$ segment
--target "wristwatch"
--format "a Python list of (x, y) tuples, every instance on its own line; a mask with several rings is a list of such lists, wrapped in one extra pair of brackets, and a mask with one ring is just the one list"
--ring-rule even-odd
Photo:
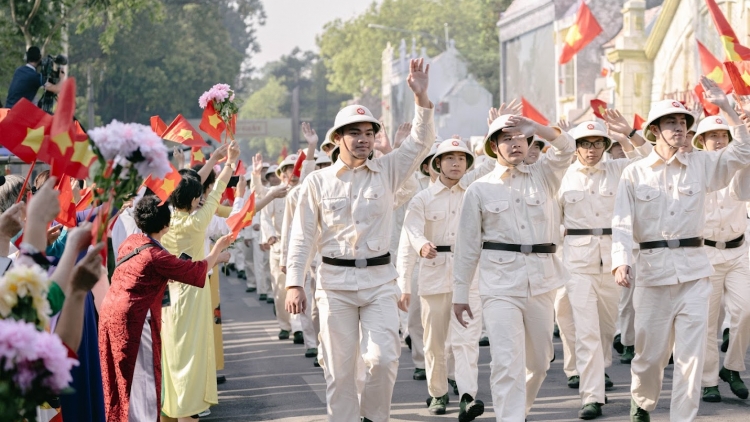
[(628, 140), (629, 139), (631, 139), (636, 133), (637, 132), (635, 128), (627, 135)]

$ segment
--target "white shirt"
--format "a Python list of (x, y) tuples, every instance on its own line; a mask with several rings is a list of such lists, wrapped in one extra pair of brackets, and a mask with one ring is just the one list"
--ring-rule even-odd
[[(735, 177), (728, 187), (706, 194), (706, 222), (703, 232), (704, 239), (715, 241), (727, 242), (735, 239), (743, 235), (747, 229), (747, 201), (741, 201), (735, 189), (744, 181), (740, 180), (747, 171), (741, 171)], [(729, 249), (721, 249), (710, 246), (704, 246), (712, 264), (719, 264), (747, 254), (748, 246), (747, 238), (741, 247)], [(750, 183), (750, 180), (745, 180), (744, 183)]]

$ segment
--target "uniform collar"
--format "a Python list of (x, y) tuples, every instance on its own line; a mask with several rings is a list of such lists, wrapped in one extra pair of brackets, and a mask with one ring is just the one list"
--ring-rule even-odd
[(659, 155), (654, 148), (647, 157), (643, 158), (645, 165), (651, 167), (661, 163), (668, 164), (675, 160), (679, 161), (683, 165), (688, 165), (688, 159), (687, 154), (679, 151), (670, 158), (666, 160)]
[(576, 171), (595, 170), (603, 170), (603, 164), (601, 159), (596, 165), (592, 166), (586, 166), (581, 163), (577, 156), (575, 162), (571, 164), (570, 168)]
[(380, 167), (375, 159), (367, 159), (364, 164), (356, 168), (351, 168), (344, 163), (343, 160), (338, 159), (331, 167), (333, 168), (334, 174), (339, 175), (343, 171), (350, 171), (366, 167), (370, 170), (376, 172), (380, 172)]
[[(434, 181), (436, 182), (431, 183), (428, 188), (429, 192), (433, 195), (437, 195), (439, 193), (443, 190), (450, 190), (453, 188), (448, 188), (447, 186), (443, 184), (439, 177)], [(466, 189), (462, 186), (460, 180), (454, 187), (454, 188), (459, 187), (457, 188), (461, 189), (465, 190)]]
[(520, 172), (525, 173), (529, 173), (529, 165), (522, 163), (515, 167), (508, 167), (503, 165), (499, 162), (497, 162), (494, 170), (493, 170), (500, 179), (507, 171), (511, 171), (515, 169)]

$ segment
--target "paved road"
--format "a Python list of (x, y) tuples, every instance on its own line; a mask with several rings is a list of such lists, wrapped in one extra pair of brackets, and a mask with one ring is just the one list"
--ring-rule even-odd
[[(220, 373), (226, 375), (228, 381), (219, 387), (219, 405), (212, 408), (212, 415), (200, 420), (235, 422), (259, 421), (296, 422), (325, 421), (325, 382), (321, 369), (313, 367), (312, 360), (304, 357), (304, 346), (277, 340), (278, 329), (275, 322), (271, 305), (259, 302), (255, 293), (245, 293), (244, 283), (232, 277), (223, 278), (221, 289), (224, 342), (226, 366)], [(411, 380), (413, 366), (408, 349), (404, 344), (392, 404), (392, 421), (427, 421), (458, 420), (457, 396), (452, 395), (446, 416), (430, 416), (423, 402), (428, 395), (425, 382)], [(578, 421), (577, 414), (580, 404), (577, 391), (567, 388), (565, 375), (562, 370), (562, 354), (559, 339), (555, 339), (556, 360), (552, 365), (528, 421)], [(608, 392), (609, 402), (603, 409), (604, 415), (600, 420), (617, 421), (628, 421), (630, 373), (629, 366), (620, 364), (618, 359), (608, 372), (616, 387)], [(744, 422), (750, 420), (750, 400), (743, 401), (734, 397), (726, 384), (719, 385), (725, 402), (716, 404), (702, 402), (698, 417), (700, 421)], [(487, 412), (476, 421), (494, 421), (489, 386), (489, 348), (484, 347), (480, 354), (479, 397), (487, 404)], [(664, 388), (657, 410), (651, 413), (653, 421), (667, 421), (672, 377), (671, 365), (665, 373)], [(745, 373), (743, 378), (750, 381), (750, 374)]]

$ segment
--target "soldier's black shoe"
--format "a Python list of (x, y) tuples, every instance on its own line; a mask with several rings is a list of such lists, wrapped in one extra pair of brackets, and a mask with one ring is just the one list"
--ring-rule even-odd
[(472, 421), (477, 417), (484, 413), (484, 403), (480, 400), (474, 399), (470, 394), (464, 393), (461, 398), (459, 405), (459, 422), (468, 422)]

